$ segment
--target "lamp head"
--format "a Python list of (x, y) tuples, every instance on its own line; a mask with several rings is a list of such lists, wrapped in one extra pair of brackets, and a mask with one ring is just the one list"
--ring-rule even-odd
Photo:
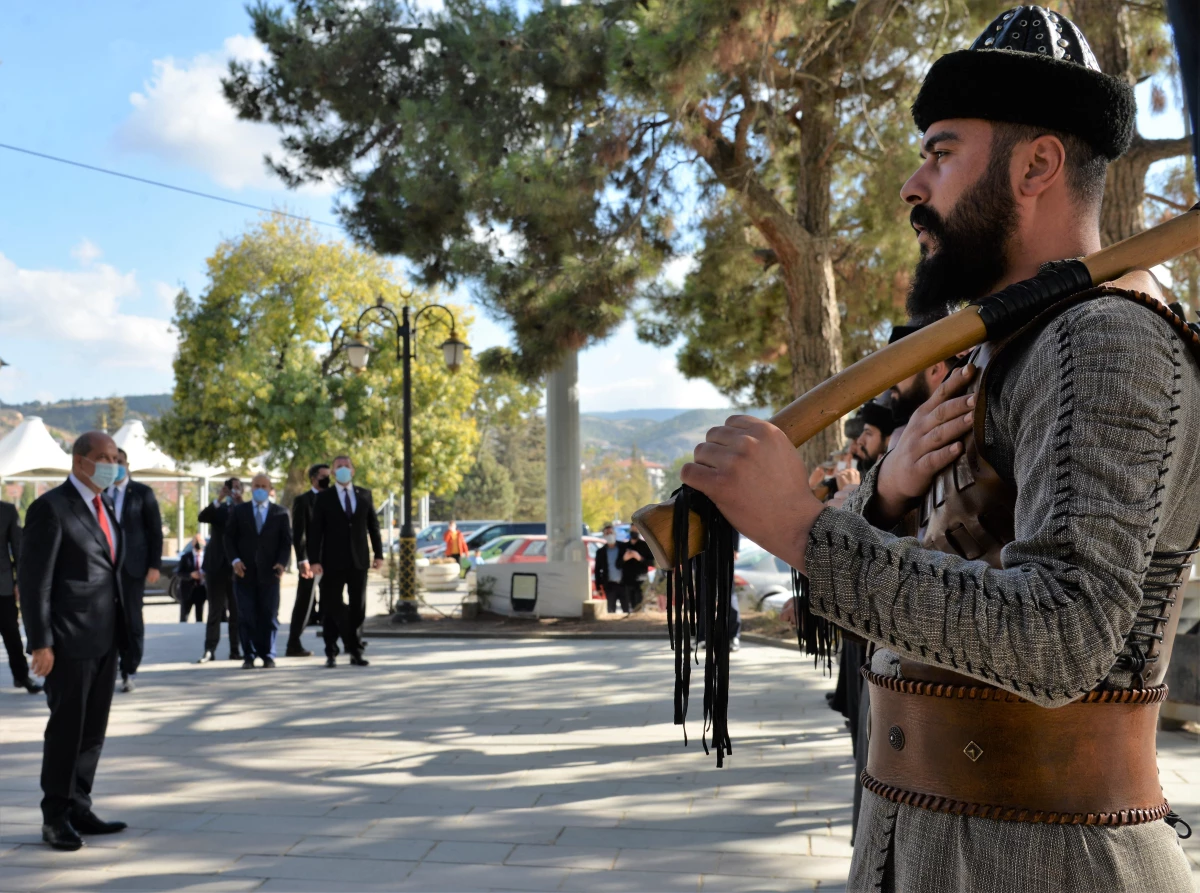
[(360, 372), (366, 369), (368, 362), (370, 351), (370, 347), (366, 344), (359, 341), (355, 341), (346, 345), (347, 352), (350, 365), (356, 372)]
[(457, 338), (452, 330), (451, 336), (441, 346), (447, 367), (452, 373), (458, 371), (465, 359), (466, 351), (470, 348), (467, 344)]

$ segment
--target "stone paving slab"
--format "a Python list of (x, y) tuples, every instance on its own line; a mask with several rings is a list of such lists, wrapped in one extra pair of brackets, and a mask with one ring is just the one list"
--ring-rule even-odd
[[(0, 674), (0, 891), (322, 891), (355, 890), (674, 891), (841, 890), (850, 865), (849, 824), (853, 771), (848, 736), (822, 697), (833, 686), (797, 654), (747, 644), (734, 658), (731, 728), (735, 752), (721, 771), (700, 749), (696, 717), (689, 722), (690, 747), (671, 723), (672, 656), (662, 641), (374, 639), (368, 653), (371, 667), (326, 670), (319, 659), (281, 659), (275, 671), (244, 671), (229, 661), (192, 665), (199, 626), (151, 623), (138, 692), (117, 696), (95, 792), (97, 812), (130, 822), (127, 833), (93, 839), (79, 854), (55, 853), (41, 845), (38, 782), (46, 701), (16, 692)], [(1200, 818), (1200, 740), (1183, 733), (1159, 734), (1163, 784), (1177, 811)], [(1186, 845), (1200, 878), (1200, 844)]]

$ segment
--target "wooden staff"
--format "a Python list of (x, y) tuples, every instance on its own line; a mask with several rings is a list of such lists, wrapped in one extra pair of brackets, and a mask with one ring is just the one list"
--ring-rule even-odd
[[(798, 447), (852, 410), (910, 376), (942, 360), (989, 340), (990, 335), (977, 305), (971, 305), (868, 356), (830, 378), (787, 406), (770, 419)], [(1082, 261), (1093, 285), (1111, 281), (1134, 269), (1149, 268), (1200, 247), (1200, 204), (1186, 213), (1086, 257)], [(666, 570), (674, 566), (675, 546), (672, 535), (673, 499), (664, 503), (644, 507), (635, 512), (632, 520), (653, 552), (657, 567)], [(699, 517), (694, 512), (689, 519), (687, 554), (689, 558), (703, 551), (704, 533)]]

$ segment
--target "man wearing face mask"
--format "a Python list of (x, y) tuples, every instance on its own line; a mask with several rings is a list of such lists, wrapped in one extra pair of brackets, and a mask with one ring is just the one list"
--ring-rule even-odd
[(119, 653), (119, 669), (122, 680), (122, 691), (128, 693), (136, 689), (134, 678), (144, 653), (143, 603), (145, 587), (156, 583), (160, 576), (163, 536), (160, 510), (154, 492), (149, 486), (133, 481), (130, 476), (126, 451), (118, 448), (119, 463), (116, 482), (108, 491), (125, 540), (125, 558), (122, 570), (122, 591), (129, 635), (129, 646)]
[(211, 533), (208, 549), (204, 555), (202, 569), (208, 594), (209, 614), (206, 630), (204, 651), (198, 663), (213, 661), (221, 633), (221, 624), (228, 614), (228, 630), (230, 647), (229, 660), (242, 660), (238, 628), (238, 611), (232, 588), (232, 568), (225, 549), (225, 528), (233, 506), (243, 503), (242, 482), (236, 478), (231, 478), (225, 482), (215, 501), (199, 513), (198, 520), (210, 525)]
[[(324, 635), (327, 667), (335, 668), (339, 635), (354, 666), (365, 666), (369, 663), (362, 655), (360, 629), (365, 617), (365, 602), (368, 568), (382, 568), (384, 561), (381, 535), (370, 489), (352, 485), (354, 468), (349, 456), (339, 456), (333, 460), (333, 472), (336, 485), (317, 495), (311, 526), (308, 532), (310, 569), (316, 574), (321, 574), (320, 591), (324, 617)], [(349, 593), (349, 607), (343, 599), (343, 589)], [(375, 555), (372, 563), (367, 541)]]
[(640, 535), (636, 528), (631, 526), (628, 543), (621, 546), (617, 566), (621, 573), (621, 583), (626, 588), (629, 610), (637, 611), (643, 602), (645, 588), (648, 580), (649, 567), (653, 562), (653, 556), (647, 544), (641, 540)]
[(616, 614), (619, 607), (627, 616), (630, 612), (628, 592), (621, 583), (621, 571), (618, 563), (622, 544), (618, 544), (613, 524), (605, 524), (603, 530), (605, 544), (597, 549), (594, 561), (594, 578), (596, 593), (605, 595), (608, 614)]
[(285, 657), (312, 657), (312, 652), (304, 648), (300, 637), (308, 623), (314, 600), (314, 577), (308, 557), (308, 532), (317, 496), (330, 486), (330, 468), (328, 464), (319, 463), (311, 466), (308, 471), (310, 490), (298, 495), (293, 503), (292, 514), (293, 540), (299, 575), (296, 598), (292, 611)]
[(84, 845), (81, 835), (108, 834), (124, 830), (125, 823), (101, 821), (92, 810), (91, 791), (105, 737), (115, 682), (118, 650), (128, 646), (126, 619), (121, 600), (121, 572), (125, 541), (111, 502), (102, 494), (117, 480), (118, 448), (109, 435), (94, 430), (81, 435), (72, 447), (72, 470), (66, 482), (33, 501), (27, 512), (24, 543), (18, 572), (21, 607), (35, 674), (43, 676), (51, 714), (45, 731), (41, 777), (44, 841), (57, 850), (77, 850)]
[(235, 506), (230, 514), (225, 533), (225, 546), (234, 574), (234, 594), (238, 603), (240, 639), (244, 656), (243, 669), (255, 668), (255, 658), (261, 659), (264, 668), (274, 668), (281, 578), (289, 561), (292, 542), (291, 524), (286, 509), (270, 501), (272, 487), (269, 475), (260, 472), (252, 480), (252, 501)]

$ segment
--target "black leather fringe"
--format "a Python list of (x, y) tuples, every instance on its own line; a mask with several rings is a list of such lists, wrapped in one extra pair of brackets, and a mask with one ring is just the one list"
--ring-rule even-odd
[(793, 593), (796, 603), (796, 616), (798, 643), (803, 653), (814, 657), (814, 667), (824, 664), (823, 671), (831, 676), (834, 656), (839, 653), (841, 644), (841, 630), (837, 625), (812, 613), (811, 607), (810, 584), (807, 576), (794, 569), (792, 573)]
[[(722, 768), (725, 754), (733, 754), (728, 728), (730, 640), (729, 627), (732, 611), (734, 564), (739, 535), (706, 495), (683, 485), (675, 494), (673, 523), (674, 563), (667, 576), (667, 628), (675, 660), (674, 723), (684, 727), (685, 745), (687, 738), (685, 723), (689, 700), (693, 654), (698, 659), (697, 635), (702, 631), (707, 646), (705, 651), (702, 746), (709, 753), (709, 741), (716, 751), (717, 766)], [(808, 578), (793, 569), (793, 587), (797, 602), (797, 631), (800, 648), (830, 673), (841, 641), (839, 627), (811, 613)], [(688, 558), (689, 516), (697, 515), (706, 534), (703, 548), (696, 556)]]
[[(667, 594), (668, 630), (675, 656), (676, 674), (674, 723), (684, 725), (688, 706), (692, 656), (695, 651), (698, 660), (696, 635), (702, 629), (706, 645), (705, 653), (702, 745), (709, 754), (709, 740), (716, 751), (718, 768), (723, 766), (724, 755), (733, 753), (728, 728), (729, 668), (730, 642), (729, 630), (737, 534), (705, 494), (684, 486), (675, 492), (673, 531), (675, 562), (668, 577)], [(705, 532), (704, 549), (692, 558), (687, 557), (688, 521), (692, 512), (699, 516)]]

